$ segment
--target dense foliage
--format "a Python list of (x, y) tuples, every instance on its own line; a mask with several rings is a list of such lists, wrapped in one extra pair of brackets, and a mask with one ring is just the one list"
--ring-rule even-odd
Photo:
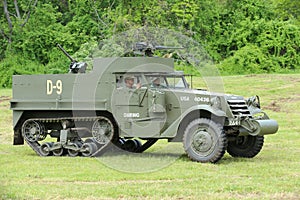
[(124, 31), (141, 26), (162, 27), (180, 32), (202, 44), (223, 74), (261, 73), (298, 71), (300, 67), (300, 1), (288, 0), (170, 0), (163, 1), (159, 0), (146, 1), (134, 0), (105, 0), (101, 1), (89, 0), (30, 0), (16, 0), (10, 1), (2, 0), (2, 5), (0, 23), (0, 87), (7, 87), (11, 85), (11, 74), (52, 73), (66, 72), (69, 61), (57, 48), (55, 44), (60, 43), (69, 53), (79, 59), (85, 59), (91, 52), (92, 47), (96, 47), (98, 42)]

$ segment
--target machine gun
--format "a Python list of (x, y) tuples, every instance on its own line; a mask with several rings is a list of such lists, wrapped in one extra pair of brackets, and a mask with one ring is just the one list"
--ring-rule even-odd
[(174, 49), (183, 49), (183, 47), (173, 47), (157, 45), (154, 45), (150, 43), (144, 42), (137, 42), (133, 47), (133, 52), (136, 54), (145, 55), (143, 56), (149, 57), (153, 57), (154, 53), (155, 50), (159, 50)]
[(57, 47), (69, 58), (71, 62), (69, 68), (69, 73), (85, 73), (87, 66), (88, 65), (84, 62), (78, 62), (68, 54), (64, 48), (59, 44), (57, 44)]

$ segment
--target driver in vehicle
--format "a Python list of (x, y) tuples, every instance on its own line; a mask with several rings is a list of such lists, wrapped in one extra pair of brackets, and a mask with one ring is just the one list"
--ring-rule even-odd
[(134, 85), (134, 76), (126, 76), (124, 80), (125, 80), (125, 84), (126, 88), (131, 89), (137, 89), (141, 88), (141, 83), (136, 83), (138, 84)]
[(154, 88), (166, 88), (166, 86), (162, 85), (161, 82), (161, 78), (159, 77), (155, 77), (150, 80), (152, 80), (151, 83), (151, 87)]

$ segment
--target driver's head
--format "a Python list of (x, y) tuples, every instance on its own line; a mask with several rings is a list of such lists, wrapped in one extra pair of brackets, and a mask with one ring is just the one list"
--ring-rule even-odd
[(133, 87), (134, 83), (134, 76), (126, 76), (125, 79), (125, 83), (126, 87), (131, 88)]
[(160, 78), (158, 77), (156, 77), (152, 79), (152, 84), (158, 86), (160, 85)]

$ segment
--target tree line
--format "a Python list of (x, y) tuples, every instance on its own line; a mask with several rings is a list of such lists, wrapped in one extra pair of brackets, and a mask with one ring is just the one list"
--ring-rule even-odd
[(91, 53), (91, 49), (101, 41), (121, 32), (131, 29), (144, 26), (165, 28), (180, 32), (202, 44), (219, 69), (224, 74), (270, 73), (275, 72), (299, 72), (300, 56), (300, 1), (290, 0), (175, 0), (143, 0), (104, 0), (100, 1), (90, 0), (2, 0), (3, 9), (0, 10), (0, 87), (10, 87), (12, 74), (55, 73), (62, 73), (66, 72), (69, 61), (56, 47), (57, 43), (61, 44), (70, 54), (79, 59), (86, 57)]

